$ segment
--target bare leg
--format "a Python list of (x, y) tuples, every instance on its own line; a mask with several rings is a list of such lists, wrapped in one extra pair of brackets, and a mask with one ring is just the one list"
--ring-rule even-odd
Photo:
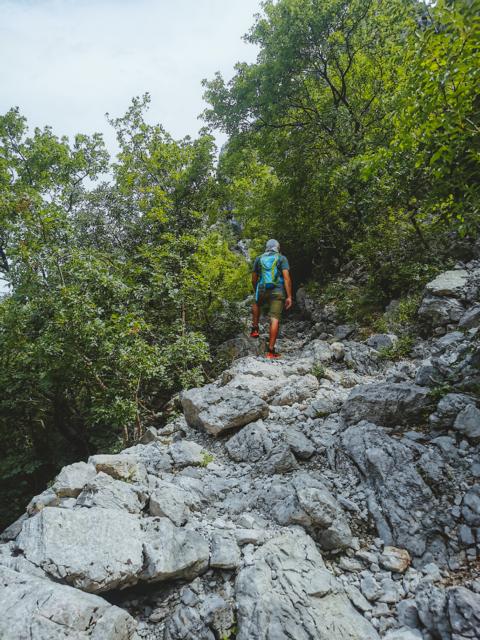
[(279, 320), (275, 318), (271, 318), (270, 321), (269, 347), (271, 351), (274, 349), (277, 338), (278, 337), (280, 321)]
[(257, 302), (254, 302), (252, 306), (252, 325), (255, 327), (259, 325), (260, 307)]

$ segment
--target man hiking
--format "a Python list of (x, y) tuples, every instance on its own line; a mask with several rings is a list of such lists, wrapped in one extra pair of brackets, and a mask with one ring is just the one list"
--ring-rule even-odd
[(270, 319), (269, 345), (266, 357), (272, 359), (280, 357), (275, 348), (283, 306), (288, 310), (292, 305), (292, 286), (289, 271), (289, 264), (287, 258), (280, 253), (280, 243), (274, 239), (269, 239), (266, 244), (265, 252), (255, 259), (252, 276), (252, 283), (255, 293), (255, 301), (252, 307), (252, 324), (251, 337), (255, 338), (259, 337), (259, 318), (262, 307), (267, 308)]

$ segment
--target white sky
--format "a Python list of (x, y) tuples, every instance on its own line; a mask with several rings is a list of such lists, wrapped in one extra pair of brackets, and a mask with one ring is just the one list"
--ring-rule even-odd
[(253, 15), (260, 10), (260, 0), (0, 0), (0, 112), (5, 113), (11, 106), (19, 106), (31, 126), (51, 125), (57, 134), (103, 132), (109, 149), (115, 150), (114, 136), (104, 116), (107, 111), (113, 116), (124, 114), (133, 96), (151, 92), (152, 101), (148, 119), (153, 122), (160, 122), (176, 139), (188, 134), (195, 136), (203, 123), (196, 118), (203, 109), (201, 79), (211, 78), (218, 69), (228, 79), (233, 73), (233, 64), (238, 61), (254, 61), (256, 49), (240, 39), (253, 23)]

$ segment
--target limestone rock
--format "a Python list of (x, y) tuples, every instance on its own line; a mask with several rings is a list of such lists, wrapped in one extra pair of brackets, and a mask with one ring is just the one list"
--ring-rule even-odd
[(480, 439), (480, 410), (473, 404), (468, 404), (457, 416), (453, 425), (455, 430), (465, 435), (468, 439), (476, 441)]
[(93, 479), (96, 473), (95, 467), (91, 464), (83, 462), (77, 462), (62, 468), (62, 469), (55, 479), (52, 488), (59, 497), (77, 497), (87, 483)]
[(56, 639), (83, 640), (133, 640), (137, 623), (128, 613), (95, 595), (84, 593), (69, 586), (17, 572), (0, 566), (0, 637), (4, 640), (52, 640)]
[(40, 494), (32, 498), (27, 506), (26, 511), (28, 515), (33, 515), (39, 512), (43, 509), (48, 506), (59, 506), (60, 500), (53, 488), (48, 488)]
[(365, 344), (360, 343), (353, 341), (344, 341), (344, 348), (345, 349), (343, 362), (356, 373), (363, 375), (376, 375), (384, 366), (383, 362), (380, 360), (378, 352), (374, 349)]
[(355, 462), (355, 466), (359, 470), (368, 494), (368, 507), (376, 524), (379, 535), (387, 545), (393, 545), (406, 549), (414, 556), (422, 556), (427, 549), (427, 545), (432, 544), (432, 552), (438, 553), (444, 562), (445, 555), (438, 541), (430, 538), (431, 532), (439, 527), (436, 518), (440, 518), (444, 527), (449, 518), (437, 506), (433, 493), (415, 466), (415, 451), (406, 444), (388, 436), (382, 428), (366, 422), (362, 422), (348, 428), (342, 435), (343, 446)]
[(475, 635), (479, 633), (480, 627), (480, 594), (474, 593), (470, 590), (462, 586), (458, 586), (449, 590), (448, 595), (448, 615), (452, 629), (453, 634), (457, 634), (461, 638), (475, 638)]
[(237, 640), (276, 640), (282, 638), (294, 638), (298, 640), (378, 640), (378, 635), (372, 625), (355, 610), (339, 584), (327, 570), (312, 540), (304, 534), (293, 532), (276, 537), (253, 553), (252, 564), (241, 569), (235, 584), (238, 619)]
[(461, 269), (456, 270), (449, 270), (439, 275), (433, 280), (426, 285), (426, 290), (434, 296), (444, 296), (461, 297), (465, 294), (465, 289), (468, 283), (469, 275), (468, 271)]
[(239, 548), (235, 538), (227, 533), (219, 533), (212, 535), (210, 566), (214, 568), (225, 569), (236, 569), (240, 564), (241, 557)]
[(230, 438), (226, 445), (227, 452), (232, 459), (238, 462), (242, 461), (254, 463), (268, 456), (273, 448), (273, 442), (267, 429), (262, 421), (258, 421), (249, 425)]
[(375, 334), (366, 339), (366, 344), (376, 350), (384, 349), (392, 347), (398, 340), (398, 336), (394, 334)]
[(385, 426), (419, 422), (423, 419), (426, 409), (430, 406), (431, 402), (428, 389), (411, 383), (379, 383), (381, 384), (360, 385), (354, 388), (350, 393), (342, 409), (341, 414), (348, 424), (355, 423), (361, 420), (368, 420), (380, 425)]
[(273, 405), (290, 405), (304, 400), (314, 395), (319, 387), (319, 380), (314, 376), (309, 374), (302, 376), (294, 375), (290, 376), (286, 379), (285, 383), (277, 393), (275, 393), (269, 403)]
[(156, 582), (181, 578), (191, 579), (203, 572), (208, 567), (209, 557), (209, 546), (207, 540), (197, 533), (183, 528), (176, 528), (168, 518), (156, 518), (145, 523), (145, 532), (146, 536), (144, 546), (145, 568), (142, 573), (142, 578), (149, 582)]
[(86, 507), (99, 507), (109, 509), (115, 509), (128, 511), (130, 513), (140, 513), (147, 501), (147, 496), (138, 486), (115, 479), (101, 471), (91, 481), (87, 483), (78, 497), (76, 505)]
[(462, 316), (459, 322), (459, 328), (467, 329), (480, 326), (480, 304), (476, 304), (465, 312)]
[(422, 640), (423, 636), (421, 632), (417, 630), (404, 627), (390, 631), (384, 636), (384, 640)]
[(433, 426), (447, 429), (452, 427), (457, 416), (467, 405), (473, 405), (474, 401), (471, 397), (464, 394), (456, 393), (448, 393), (440, 399), (434, 414), (430, 416), (429, 421)]
[(410, 565), (411, 561), (411, 557), (407, 550), (389, 546), (385, 546), (385, 547), (379, 561), (380, 565), (387, 570), (400, 573), (404, 573)]
[(137, 458), (134, 454), (123, 454), (98, 454), (90, 457), (89, 461), (95, 468), (97, 472), (103, 472), (111, 476), (115, 479), (131, 482), (146, 483), (146, 470), (143, 464)]
[(171, 483), (167, 482), (159, 481), (155, 489), (150, 498), (149, 508), (151, 515), (167, 517), (177, 526), (181, 526), (186, 523), (190, 515), (189, 498), (187, 492)]
[(455, 298), (439, 297), (432, 295), (426, 295), (422, 300), (421, 304), (418, 311), (418, 316), (427, 323), (436, 326), (445, 326), (451, 323), (457, 323), (465, 313), (465, 309), (461, 302)]
[(473, 526), (480, 527), (480, 484), (476, 484), (467, 491), (464, 497), (463, 502), (462, 514), (468, 525)]
[(176, 467), (183, 468), (188, 466), (207, 465), (209, 461), (212, 461), (213, 457), (210, 453), (194, 441), (182, 440), (174, 443), (169, 447), (169, 452)]
[(117, 587), (136, 583), (143, 564), (141, 531), (138, 517), (119, 510), (96, 508), (75, 510), (47, 507), (25, 522), (16, 542), (28, 560), (54, 577), (65, 581), (80, 589), (91, 592), (101, 592)]
[(312, 527), (319, 529), (318, 538), (321, 547), (326, 550), (340, 549), (344, 549), (350, 546), (352, 541), (352, 534), (344, 513), (341, 507), (332, 495), (326, 489), (312, 488), (306, 487), (296, 491), (300, 506), (310, 518)]
[(5, 529), (0, 535), (0, 541), (5, 542), (15, 540), (20, 532), (25, 521), (29, 517), (27, 513), (23, 514), (15, 521)]
[(187, 422), (191, 426), (202, 428), (208, 432), (216, 435), (230, 429), (243, 426), (268, 415), (268, 405), (257, 395), (251, 391), (224, 387), (218, 388), (212, 385), (207, 385), (202, 388), (192, 389), (183, 393), (181, 397), (182, 405)]

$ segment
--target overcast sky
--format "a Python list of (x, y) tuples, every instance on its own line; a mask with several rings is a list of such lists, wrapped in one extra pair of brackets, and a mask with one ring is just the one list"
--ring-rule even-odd
[(103, 132), (109, 148), (114, 150), (114, 136), (104, 117), (105, 111), (116, 116), (124, 113), (132, 97), (149, 91), (153, 99), (148, 120), (161, 123), (176, 138), (196, 134), (202, 123), (197, 118), (203, 109), (201, 79), (212, 78), (217, 69), (230, 78), (236, 61), (254, 61), (256, 54), (255, 48), (240, 39), (253, 23), (253, 15), (260, 10), (260, 0), (0, 0), (0, 112), (4, 112), (13, 106), (18, 106), (31, 125), (51, 125), (57, 134)]

